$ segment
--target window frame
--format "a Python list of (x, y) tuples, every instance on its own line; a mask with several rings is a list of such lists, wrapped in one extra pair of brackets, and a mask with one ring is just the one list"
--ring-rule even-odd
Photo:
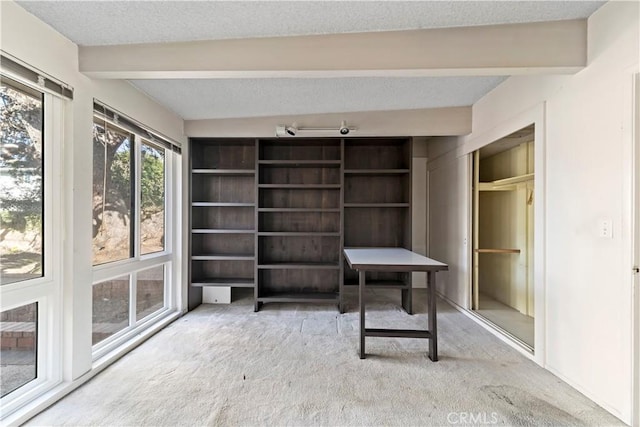
[(138, 146), (140, 147), (136, 151), (138, 157), (135, 164), (139, 165), (136, 170), (136, 198), (135, 203), (138, 208), (138, 213), (141, 209), (142, 205), (142, 191), (141, 187), (142, 175), (142, 145), (144, 144), (162, 152), (164, 156), (164, 213), (163, 217), (164, 245), (163, 250), (145, 254), (142, 254), (141, 226), (142, 227), (141, 215), (136, 215), (137, 239), (135, 249), (135, 253), (142, 259), (153, 258), (154, 254), (160, 256), (165, 253), (172, 253), (173, 247), (169, 245), (172, 241), (169, 236), (170, 232), (168, 217), (170, 211), (169, 207), (173, 205), (172, 200), (168, 201), (168, 196), (171, 192), (170, 180), (173, 176), (170, 170), (168, 159), (173, 157), (172, 151), (137, 135), (136, 137), (139, 141)]
[[(178, 207), (175, 202), (180, 194), (174, 181), (180, 178), (179, 169), (181, 154), (155, 143), (144, 136), (120, 126), (111, 119), (97, 116), (94, 111), (93, 119), (97, 118), (132, 135), (132, 154), (134, 170), (132, 174), (133, 186), (132, 208), (133, 255), (125, 259), (92, 266), (92, 290), (94, 285), (123, 276), (129, 275), (129, 326), (91, 346), (93, 363), (108, 355), (113, 350), (136, 336), (141, 332), (178, 310), (178, 297), (174, 294), (180, 283), (176, 278), (175, 272), (180, 270), (174, 253), (178, 245), (174, 245), (174, 235), (173, 218)], [(142, 143), (164, 152), (164, 250), (142, 255), (141, 234), (141, 216), (139, 212), (141, 204)], [(137, 273), (160, 265), (164, 266), (164, 304), (162, 308), (138, 321), (136, 320), (137, 292)]]
[(64, 227), (62, 191), (64, 115), (66, 101), (57, 94), (3, 70), (1, 74), (5, 78), (23, 85), (42, 93), (43, 105), (42, 151), (43, 165), (43, 187), (42, 276), (6, 284), (0, 286), (0, 295), (2, 302), (2, 310), (8, 310), (37, 302), (36, 367), (36, 377), (0, 399), (3, 420), (20, 408), (53, 388), (62, 382), (63, 365), (62, 350), (63, 308), (62, 289), (63, 261), (62, 256)]

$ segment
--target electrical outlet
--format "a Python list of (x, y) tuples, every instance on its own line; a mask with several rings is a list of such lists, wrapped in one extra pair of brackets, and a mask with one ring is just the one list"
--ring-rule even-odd
[(600, 220), (598, 225), (598, 229), (599, 237), (606, 238), (613, 238), (613, 233), (612, 220), (608, 219), (604, 219), (606, 220)]

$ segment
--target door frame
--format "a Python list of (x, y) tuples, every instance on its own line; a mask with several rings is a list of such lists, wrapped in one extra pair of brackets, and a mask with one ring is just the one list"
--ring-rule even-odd
[[(545, 344), (546, 330), (546, 225), (546, 201), (545, 197), (546, 181), (546, 122), (546, 102), (542, 102), (537, 105), (517, 115), (506, 120), (499, 125), (465, 143), (463, 148), (458, 155), (472, 154), (477, 150), (532, 124), (535, 126), (534, 135), (535, 152), (534, 167), (535, 178), (534, 199), (534, 273), (534, 299), (535, 303), (534, 318), (534, 349), (533, 354), (527, 351), (518, 343), (507, 336), (497, 329), (482, 323), (505, 339), (524, 354), (528, 354), (538, 365), (545, 367), (546, 363), (546, 348)], [(467, 267), (468, 275), (467, 279), (469, 298), (468, 311), (473, 314), (471, 309), (473, 285), (473, 257), (470, 253)], [(474, 196), (471, 188), (474, 175), (470, 174), (468, 179), (469, 197)], [(469, 217), (469, 227), (472, 227), (472, 218)]]
[(640, 266), (640, 120), (638, 116), (640, 112), (640, 72), (635, 71), (633, 81), (633, 100), (631, 120), (631, 125), (633, 136), (632, 150), (633, 171), (632, 200), (633, 222), (633, 264), (634, 272), (632, 281), (633, 291), (632, 323), (631, 327), (632, 333), (632, 364), (631, 368), (633, 380), (631, 398), (632, 421), (631, 425), (640, 427), (640, 274), (638, 270)]

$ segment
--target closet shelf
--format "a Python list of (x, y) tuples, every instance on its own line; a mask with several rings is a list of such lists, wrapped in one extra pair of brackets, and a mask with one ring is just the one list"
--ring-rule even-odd
[(515, 184), (534, 180), (534, 173), (529, 173), (531, 174), (526, 174), (502, 179), (489, 182), (478, 182), (478, 191), (508, 191), (515, 190), (516, 188)]
[(488, 253), (507, 254), (517, 254), (521, 253), (521, 249), (507, 249), (497, 248), (495, 249), (475, 249), (476, 254), (477, 253)]

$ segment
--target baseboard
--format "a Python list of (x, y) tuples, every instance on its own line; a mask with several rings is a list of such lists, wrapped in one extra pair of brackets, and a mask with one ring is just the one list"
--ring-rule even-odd
[(583, 386), (568, 378), (562, 374), (556, 369), (554, 367), (547, 364), (548, 365), (544, 368), (567, 384), (608, 412), (617, 418), (622, 422), (628, 425), (631, 425), (631, 418), (627, 419), (617, 410), (609, 405), (605, 403), (597, 396), (590, 392)]
[(535, 359), (533, 352), (529, 351), (527, 346), (519, 343), (516, 339), (512, 338), (481, 317), (466, 309), (460, 306), (439, 292), (438, 296), (448, 303), (457, 310), (472, 320), (476, 323), (527, 358), (531, 360), (542, 368), (548, 371), (593, 402), (626, 424), (630, 425), (631, 420), (626, 419), (618, 410), (603, 402), (598, 397), (591, 393), (583, 387), (570, 379), (561, 374), (555, 369), (547, 364), (547, 366), (540, 365)]
[(535, 359), (533, 351), (526, 345), (500, 328), (495, 326), (485, 319), (469, 310), (459, 305), (445, 296), (445, 295), (438, 292), (438, 296), (448, 303), (457, 310), (492, 334), (503, 342), (511, 347), (527, 358), (533, 361), (540, 366), (541, 366)]
[(24, 423), (49, 407), (84, 384), (125, 355), (143, 343), (148, 339), (177, 319), (183, 315), (179, 311), (169, 315), (154, 325), (143, 331), (134, 338), (115, 349), (99, 359), (93, 364), (92, 369), (80, 377), (70, 382), (64, 382), (56, 386), (36, 399), (23, 406), (0, 421), (2, 426), (18, 426)]

